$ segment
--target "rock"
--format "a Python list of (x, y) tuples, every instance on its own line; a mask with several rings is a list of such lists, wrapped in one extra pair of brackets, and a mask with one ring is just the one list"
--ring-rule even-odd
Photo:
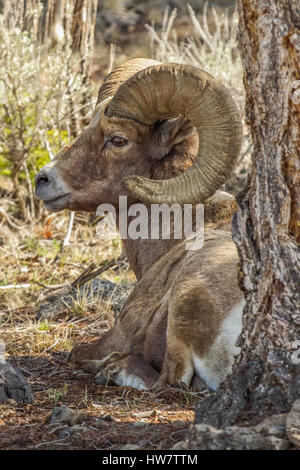
[(87, 415), (84, 413), (80, 412), (76, 412), (69, 408), (64, 405), (56, 407), (55, 407), (52, 412), (50, 418), (50, 424), (65, 423), (71, 425), (69, 426), (73, 426), (77, 424), (81, 424), (86, 418), (87, 420)]
[(125, 283), (119, 284), (106, 280), (95, 278), (85, 284), (79, 288), (75, 288), (50, 296), (39, 308), (37, 316), (37, 320), (46, 319), (52, 319), (65, 312), (67, 308), (71, 308), (74, 306), (74, 302), (78, 301), (84, 297), (87, 303), (96, 296), (99, 296), (102, 300), (111, 304), (116, 315), (118, 315), (124, 304), (134, 287), (135, 283)]
[(139, 422), (135, 422), (131, 425), (133, 425), (133, 427), (139, 428), (143, 428), (149, 426), (149, 423), (141, 421), (137, 421)]
[(93, 423), (93, 426), (100, 427), (109, 427), (112, 425), (108, 422), (107, 422), (104, 420), (100, 418), (96, 419)]
[(172, 423), (172, 425), (179, 427), (185, 428), (187, 423), (185, 422), (187, 421), (181, 420), (174, 420)]
[(286, 434), (288, 438), (296, 447), (300, 448), (300, 399), (297, 399), (293, 404), (290, 411), (287, 415), (286, 424)]
[(156, 415), (156, 411), (153, 409), (148, 411), (137, 412), (132, 414), (133, 417), (142, 419), (143, 418), (155, 417)]
[(140, 449), (139, 445), (133, 444), (129, 444), (131, 443), (127, 444), (126, 444), (120, 447), (119, 450), (138, 450)]
[(254, 427), (244, 427), (232, 426), (221, 430), (205, 424), (190, 425), (187, 443), (187, 449), (192, 450), (284, 450), (289, 447), (289, 443), (285, 436), (284, 430), (276, 426), (259, 425)]
[(50, 424), (64, 423), (68, 423), (71, 418), (75, 413), (74, 411), (67, 407), (63, 405), (64, 406), (55, 407), (52, 412), (50, 418)]
[(34, 401), (34, 397), (20, 369), (14, 367), (7, 362), (3, 362), (5, 363), (0, 363), (0, 403), (6, 402), (9, 399), (11, 399), (18, 403), (31, 403)]
[(17, 407), (18, 405), (18, 403), (13, 399), (10, 398), (6, 400), (5, 404), (11, 407)]
[(286, 425), (287, 413), (282, 413), (284, 414), (273, 415), (266, 418), (258, 425), (257, 426), (265, 425), (268, 426), (272, 426), (281, 427), (282, 429), (285, 428)]
[(72, 374), (76, 380), (88, 379), (93, 377), (92, 374), (83, 372), (80, 368), (79, 370), (76, 370), (72, 371)]
[(104, 414), (102, 417), (103, 420), (110, 422), (115, 422), (116, 420), (113, 416), (108, 414)]
[(64, 429), (59, 432), (58, 437), (60, 439), (65, 439), (77, 432), (85, 432), (89, 431), (89, 428), (85, 426), (79, 425), (73, 425), (75, 426), (71, 426)]
[(188, 445), (186, 441), (180, 441), (174, 445), (171, 450), (188, 450)]

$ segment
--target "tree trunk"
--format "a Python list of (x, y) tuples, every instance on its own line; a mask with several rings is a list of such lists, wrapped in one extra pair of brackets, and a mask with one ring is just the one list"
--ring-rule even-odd
[(216, 394), (201, 401), (196, 411), (196, 421), (222, 427), (247, 421), (259, 421), (266, 416), (286, 412), (300, 394), (300, 258), (300, 98), (300, 0), (238, 0), (239, 22), (239, 43), (244, 69), (244, 79), (246, 91), (246, 112), (253, 139), (253, 168), (248, 188), (239, 198), (240, 209), (233, 220), (233, 236), (238, 248), (240, 257), (239, 280), (247, 301), (244, 313), (242, 334), (237, 342), (242, 351), (235, 362), (232, 375), (228, 377)]
[(13, 184), (14, 192), (17, 202), (20, 216), (23, 221), (27, 221), (28, 219), (28, 215), (27, 211), (25, 198), (20, 184), (18, 176), (20, 169), (20, 164), (18, 163), (19, 164), (14, 164), (11, 177)]
[(73, 20), (71, 29), (72, 39), (73, 37), (72, 46), (73, 51), (79, 51), (80, 55), (80, 69), (83, 80), (83, 85), (87, 91), (82, 95), (81, 110), (81, 124), (85, 126), (88, 125), (89, 121), (86, 117), (87, 112), (86, 108), (86, 104), (90, 102), (91, 98), (91, 94), (87, 86), (90, 79), (90, 75), (93, 57), (94, 47), (94, 35), (97, 12), (98, 0), (76, 0), (73, 13)]

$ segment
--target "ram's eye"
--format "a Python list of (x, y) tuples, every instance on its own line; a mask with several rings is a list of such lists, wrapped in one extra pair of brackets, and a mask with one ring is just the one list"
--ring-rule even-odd
[(122, 147), (127, 144), (127, 140), (124, 138), (120, 136), (116, 136), (112, 138), (111, 141), (112, 142), (114, 146), (118, 147)]

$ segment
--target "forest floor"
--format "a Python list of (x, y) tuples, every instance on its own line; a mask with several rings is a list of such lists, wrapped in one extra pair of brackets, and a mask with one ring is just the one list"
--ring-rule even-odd
[[(129, 387), (98, 386), (89, 379), (75, 380), (72, 372), (65, 363), (66, 353), (54, 352), (33, 357), (19, 357), (20, 368), (29, 373), (28, 381), (35, 395), (35, 403), (28, 405), (0, 405), (0, 449), (108, 449), (120, 449), (127, 444), (136, 445), (140, 449), (170, 449), (178, 442), (184, 439), (187, 427), (194, 419), (195, 398), (182, 391), (170, 390), (163, 391), (159, 396), (146, 392), (140, 392)], [(86, 415), (81, 425), (70, 427), (65, 424), (49, 424), (50, 416), (54, 407), (64, 405), (74, 410), (79, 410)], [(66, 429), (66, 434), (60, 434)]]
[[(1, 217), (0, 226), (0, 338), (5, 344), (7, 360), (20, 367), (34, 394), (35, 400), (33, 404), (21, 405), (11, 402), (0, 405), (0, 449), (119, 449), (127, 445), (137, 446), (141, 449), (170, 449), (185, 438), (186, 430), (193, 421), (196, 402), (209, 394), (208, 389), (199, 394), (178, 389), (169, 389), (157, 393), (141, 392), (129, 387), (96, 386), (91, 377), (75, 375), (67, 363), (67, 356), (75, 342), (85, 342), (97, 339), (114, 324), (116, 313), (114, 307), (124, 301), (124, 291), (129, 293), (136, 278), (125, 261), (117, 261), (122, 252), (120, 242), (117, 238), (107, 244), (97, 237), (95, 221), (86, 215), (76, 214), (70, 245), (61, 251), (61, 245), (67, 232), (68, 214), (64, 212), (43, 218), (42, 222), (14, 227), (18, 220), (10, 216), (10, 222)], [(102, 38), (102, 31), (96, 47), (92, 73), (96, 91), (107, 71), (109, 59), (109, 43), (117, 44), (114, 65), (118, 65), (129, 58), (153, 56), (150, 37), (144, 26), (144, 18), (142, 14), (140, 22), (123, 30), (105, 25), (106, 37)], [(111, 282), (116, 288), (106, 296), (99, 290), (91, 295), (85, 287), (63, 308), (53, 301), (54, 318), (38, 317), (42, 305), (52, 303), (51, 296), (62, 291), (53, 287), (63, 285), (65, 289), (93, 264), (97, 267), (114, 259), (117, 265), (101, 274), (101, 280)], [(71, 428), (68, 424), (50, 424), (52, 409), (63, 405), (85, 414), (84, 422)], [(193, 28), (186, 10), (184, 15), (175, 20), (176, 37), (179, 41), (192, 34)], [(0, 180), (1, 207), (8, 214), (13, 214), (11, 193), (12, 189)], [(155, 17), (151, 8), (151, 16), (146, 22), (159, 24), (160, 9)], [(117, 286), (123, 286), (123, 294), (119, 296)], [(248, 139), (244, 138), (245, 150), (249, 147)], [(244, 182), (246, 175), (245, 171), (240, 179)], [(227, 189), (237, 185), (235, 181)]]
[[(100, 290), (88, 296), (84, 287), (72, 301), (58, 311), (57, 304), (53, 303), (54, 318), (37, 318), (41, 304), (51, 305), (51, 295), (61, 292), (51, 287), (72, 282), (93, 263), (98, 267), (103, 263), (119, 257), (121, 253), (119, 240), (113, 240), (108, 246), (97, 237), (95, 228), (87, 216), (76, 216), (70, 245), (60, 252), (60, 246), (66, 233), (68, 216), (64, 213), (46, 218), (43, 223), (30, 227), (24, 226), (18, 233), (7, 230), (0, 237), (0, 261), (1, 267), (0, 288), (0, 337), (6, 347), (6, 359), (21, 369), (34, 394), (35, 400), (33, 404), (21, 405), (11, 402), (0, 405), (0, 449), (119, 449), (129, 444), (144, 449), (170, 449), (178, 442), (183, 440), (188, 426), (193, 422), (195, 405), (200, 398), (207, 395), (208, 390), (199, 394), (178, 389), (169, 389), (157, 393), (141, 392), (129, 387), (97, 386), (89, 376), (76, 376), (66, 363), (67, 356), (74, 343), (94, 340), (114, 324), (115, 314), (113, 308), (117, 303), (118, 295), (109, 295), (104, 298)], [(132, 286), (135, 278), (126, 261), (119, 262), (101, 275), (101, 280), (110, 281), (110, 286)], [(77, 412), (84, 412), (85, 417), (81, 425), (71, 428), (66, 424), (50, 424), (50, 417), (54, 408), (64, 405)]]

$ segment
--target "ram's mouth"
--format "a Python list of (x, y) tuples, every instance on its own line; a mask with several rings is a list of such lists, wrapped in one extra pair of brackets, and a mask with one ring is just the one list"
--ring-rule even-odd
[(71, 193), (68, 193), (61, 195), (51, 199), (43, 199), (43, 202), (46, 208), (47, 209), (53, 212), (55, 212), (68, 208), (68, 204), (70, 200), (71, 196)]

